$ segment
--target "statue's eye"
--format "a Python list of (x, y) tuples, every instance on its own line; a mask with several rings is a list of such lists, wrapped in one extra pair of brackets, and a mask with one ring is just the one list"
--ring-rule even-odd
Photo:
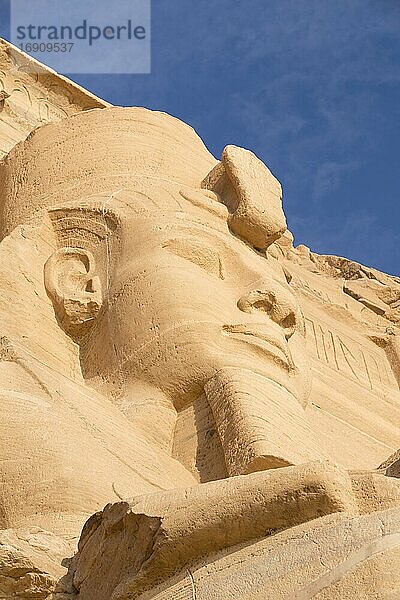
[(218, 277), (224, 280), (224, 270), (221, 258), (218, 252), (214, 249), (206, 246), (202, 246), (199, 242), (186, 238), (176, 238), (163, 243), (163, 248), (176, 255), (198, 266), (209, 273)]

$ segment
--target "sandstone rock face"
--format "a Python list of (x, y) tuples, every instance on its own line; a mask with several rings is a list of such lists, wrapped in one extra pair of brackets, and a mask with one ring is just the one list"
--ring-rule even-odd
[[(344, 258), (316, 255), (304, 246), (295, 247), (284, 216), (280, 183), (251, 151), (229, 145), (217, 161), (190, 127), (170, 116), (140, 108), (110, 107), (52, 73), (32, 81), (26, 73), (20, 77), (32, 100), (28, 113), (4, 84), (0, 129), (6, 155), (0, 164), (0, 368), (1, 387), (0, 597), (50, 600), (275, 599), (395, 598), (399, 596), (400, 524), (399, 450), (400, 446), (400, 280)], [(45, 120), (36, 116), (43, 95), (58, 108)], [(10, 82), (9, 46), (2, 43), (1, 77)], [(15, 139), (7, 135), (13, 122), (22, 125)]]
[(0, 531), (0, 598), (18, 598), (26, 600), (42, 600), (50, 598), (55, 588), (61, 589), (63, 587), (58, 582), (66, 577), (68, 561), (68, 556), (72, 557), (74, 550), (73, 545), (55, 535), (34, 527), (24, 529), (4, 530)]
[(12, 45), (4, 40), (0, 39), (0, 158), (4, 157), (13, 147), (16, 143), (24, 139), (37, 127), (57, 120), (84, 110), (108, 106), (108, 103), (102, 100), (28, 56)]

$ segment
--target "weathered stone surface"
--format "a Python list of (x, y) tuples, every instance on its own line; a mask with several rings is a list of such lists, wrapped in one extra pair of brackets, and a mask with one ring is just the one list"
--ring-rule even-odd
[(251, 242), (254, 247), (265, 250), (286, 231), (286, 221), (282, 209), (282, 190), (280, 184), (265, 165), (250, 151), (230, 145), (225, 148), (222, 154), (221, 161), (202, 182), (202, 187), (217, 192), (228, 208), (229, 212), (228, 222), (230, 227), (235, 233)]
[(379, 466), (379, 471), (382, 472), (389, 477), (393, 477), (400, 478), (400, 450), (398, 450)]
[(57, 120), (76, 113), (98, 107), (105, 107), (110, 105), (72, 82), (36, 61), (5, 40), (0, 39), (0, 159), (9, 152), (15, 144), (24, 139), (37, 127)]
[[(115, 600), (164, 600), (201, 598), (205, 600), (224, 598), (231, 600), (261, 600), (278, 598), (284, 600), (336, 599), (375, 598), (382, 600), (396, 597), (400, 583), (398, 568), (400, 526), (397, 509), (361, 516), (331, 515), (253, 542), (234, 546), (187, 565), (176, 575), (150, 592), (138, 595), (132, 584), (129, 567), (124, 570), (126, 578), (115, 589), (107, 590), (105, 597)], [(97, 579), (93, 576), (97, 568), (93, 564), (90, 570), (92, 577), (92, 588), (77, 596), (89, 599), (104, 597), (95, 595), (106, 591), (101, 587), (104, 579), (99, 568)], [(128, 560), (125, 553), (123, 560)]]
[[(351, 481), (346, 472), (325, 463), (312, 463), (299, 467), (291, 467), (213, 482), (185, 490), (151, 495), (108, 507), (93, 522), (89, 521), (81, 538), (80, 549), (73, 580), (82, 597), (102, 600), (111, 597), (122, 586), (125, 590), (123, 596), (135, 598), (198, 559), (238, 544), (266, 537), (284, 529), (328, 514), (340, 512), (357, 513), (358, 507), (352, 492)], [(107, 570), (110, 575), (106, 588), (98, 575)], [(129, 572), (129, 583), (125, 580)]]
[(73, 556), (74, 546), (51, 533), (32, 527), (28, 529), (0, 530), (0, 598), (10, 600), (16, 598), (27, 600), (45, 600), (50, 598), (52, 593), (56, 588), (60, 588), (58, 581), (67, 576), (68, 556)]

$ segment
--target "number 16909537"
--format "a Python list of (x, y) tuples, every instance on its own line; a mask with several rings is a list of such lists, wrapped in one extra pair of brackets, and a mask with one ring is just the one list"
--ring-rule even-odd
[(69, 43), (65, 42), (29, 42), (25, 43), (20, 43), (19, 48), (23, 51), (28, 53), (35, 52), (71, 52), (74, 45), (74, 43), (70, 42)]

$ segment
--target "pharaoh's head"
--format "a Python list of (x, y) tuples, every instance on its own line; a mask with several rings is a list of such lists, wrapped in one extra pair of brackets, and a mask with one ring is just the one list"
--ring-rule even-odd
[[(46, 214), (57, 246), (49, 251), (44, 272), (45, 286), (60, 327), (79, 347), (82, 372), (86, 381), (99, 382), (120, 390), (140, 382), (145, 388), (158, 388), (180, 410), (202, 392), (204, 385), (222, 369), (235, 368), (259, 374), (302, 402), (307, 398), (307, 372), (302, 315), (281, 265), (267, 249), (286, 230), (278, 183), (264, 165), (250, 152), (229, 146), (218, 165), (191, 128), (170, 117), (141, 109), (112, 108), (84, 113), (38, 130), (24, 146), (16, 147), (2, 167), (8, 186), (3, 204), (3, 235), (19, 224)], [(24, 164), (24, 177), (13, 179), (14, 166)]]

